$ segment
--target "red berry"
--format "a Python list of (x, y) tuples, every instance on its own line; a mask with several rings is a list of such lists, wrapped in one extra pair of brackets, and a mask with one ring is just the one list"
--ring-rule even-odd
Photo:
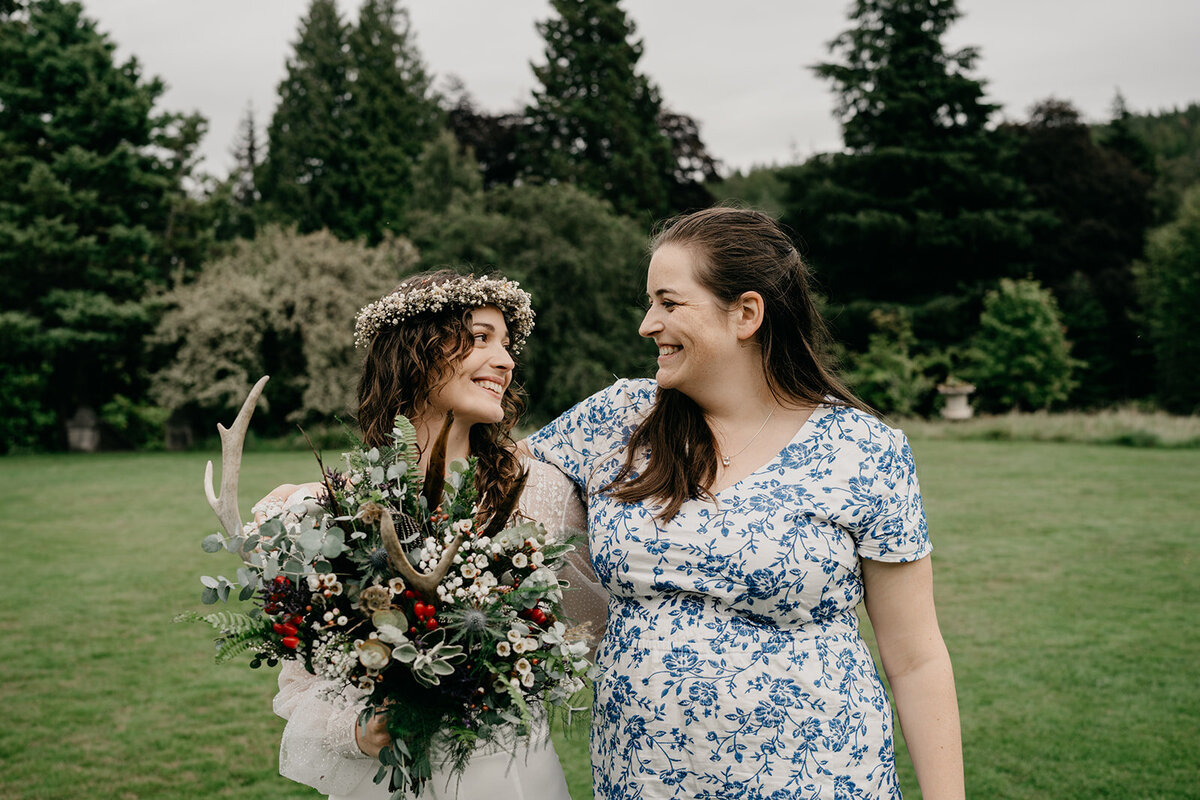
[(295, 636), (284, 636), (281, 641), (282, 644), (289, 649), (296, 649), (299, 644), (299, 639)]
[(298, 629), (294, 624), (285, 623), (281, 626), (282, 630), (280, 632), (288, 636), (294, 636), (298, 633)]
[(437, 620), (433, 618), (429, 618), (424, 625), (427, 630), (432, 630), (436, 629), (438, 625)]
[(412, 599), (417, 595), (411, 590), (405, 590), (403, 594), (406, 599)]
[[(274, 632), (277, 634), (283, 635), (285, 632), (285, 628), (283, 624), (279, 623), (275, 623), (272, 627)], [(296, 632), (294, 628), (292, 632), (293, 634)]]

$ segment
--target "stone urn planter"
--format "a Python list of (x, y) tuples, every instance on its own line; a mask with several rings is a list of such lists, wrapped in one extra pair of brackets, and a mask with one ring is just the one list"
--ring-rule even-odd
[(66, 423), (69, 450), (75, 452), (95, 452), (99, 449), (100, 441), (100, 431), (98, 415), (90, 408), (85, 406), (77, 409), (75, 413)]
[(950, 378), (945, 383), (937, 385), (937, 391), (945, 397), (945, 404), (941, 411), (941, 416), (945, 419), (955, 421), (966, 420), (972, 418), (973, 410), (968, 401), (969, 396), (976, 390), (975, 386), (960, 380)]

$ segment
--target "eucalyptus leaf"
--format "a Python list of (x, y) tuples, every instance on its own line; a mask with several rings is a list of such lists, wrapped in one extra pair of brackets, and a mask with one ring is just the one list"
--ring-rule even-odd
[(277, 517), (266, 520), (259, 528), (259, 535), (268, 539), (279, 535), (284, 532), (284, 526), (281, 520)]
[(346, 550), (344, 542), (337, 538), (331, 537), (327, 537), (320, 550), (321, 554), (326, 558), (334, 558), (338, 556)]
[(371, 483), (376, 484), (380, 484), (384, 483), (386, 479), (385, 470), (380, 466), (376, 466), (371, 469), (370, 478)]
[(213, 533), (203, 539), (201, 543), (201, 547), (204, 552), (210, 553), (214, 553), (223, 549), (224, 545), (223, 537), (219, 534)]
[(285, 574), (296, 577), (300, 576), (305, 572), (304, 564), (298, 560), (293, 558), (288, 560), (284, 565), (282, 570)]
[(239, 594), (239, 600), (243, 602), (250, 600), (254, 595), (256, 591), (254, 585), (244, 585)]
[(325, 561), (318, 561), (313, 564), (314, 570), (317, 574), (326, 574), (332, 572), (332, 565)]
[(219, 601), (217, 590), (212, 587), (208, 587), (203, 590), (201, 599), (204, 604), (214, 604)]
[(223, 602), (228, 600), (231, 588), (231, 584), (225, 583), (219, 588), (218, 593), (220, 598)]
[(257, 576), (250, 570), (245, 567), (239, 567), (236, 574), (237, 574), (238, 583), (242, 586), (251, 586), (257, 583)]
[(321, 549), (323, 536), (322, 532), (316, 529), (312, 529), (304, 532), (298, 539), (298, 543), (301, 549), (308, 555), (314, 554)]
[(202, 585), (209, 588), (216, 589), (219, 584), (218, 579), (203, 574), (200, 578)]

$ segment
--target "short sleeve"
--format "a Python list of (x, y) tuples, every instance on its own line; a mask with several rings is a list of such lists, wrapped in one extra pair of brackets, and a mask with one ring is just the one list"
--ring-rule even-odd
[(925, 515), (912, 452), (905, 435), (897, 430), (891, 430), (890, 445), (881, 452), (876, 462), (873, 489), (876, 495), (870, 504), (871, 511), (858, 521), (853, 530), (858, 555), (862, 558), (888, 562), (906, 562), (919, 560), (932, 552)]
[(577, 404), (528, 438), (526, 442), (534, 457), (558, 468), (577, 485), (586, 490), (588, 480), (597, 462), (624, 445), (644, 412), (653, 402), (657, 386), (653, 381), (622, 379)]

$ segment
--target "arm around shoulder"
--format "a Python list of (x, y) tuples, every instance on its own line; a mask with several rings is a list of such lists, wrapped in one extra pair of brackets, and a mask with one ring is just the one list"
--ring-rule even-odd
[(923, 796), (926, 800), (961, 800), (965, 797), (960, 724), (952, 666), (936, 617), (930, 557), (904, 563), (892, 563), (862, 559), (867, 611), (876, 637), (882, 663), (894, 696), (900, 723), (914, 766)]

